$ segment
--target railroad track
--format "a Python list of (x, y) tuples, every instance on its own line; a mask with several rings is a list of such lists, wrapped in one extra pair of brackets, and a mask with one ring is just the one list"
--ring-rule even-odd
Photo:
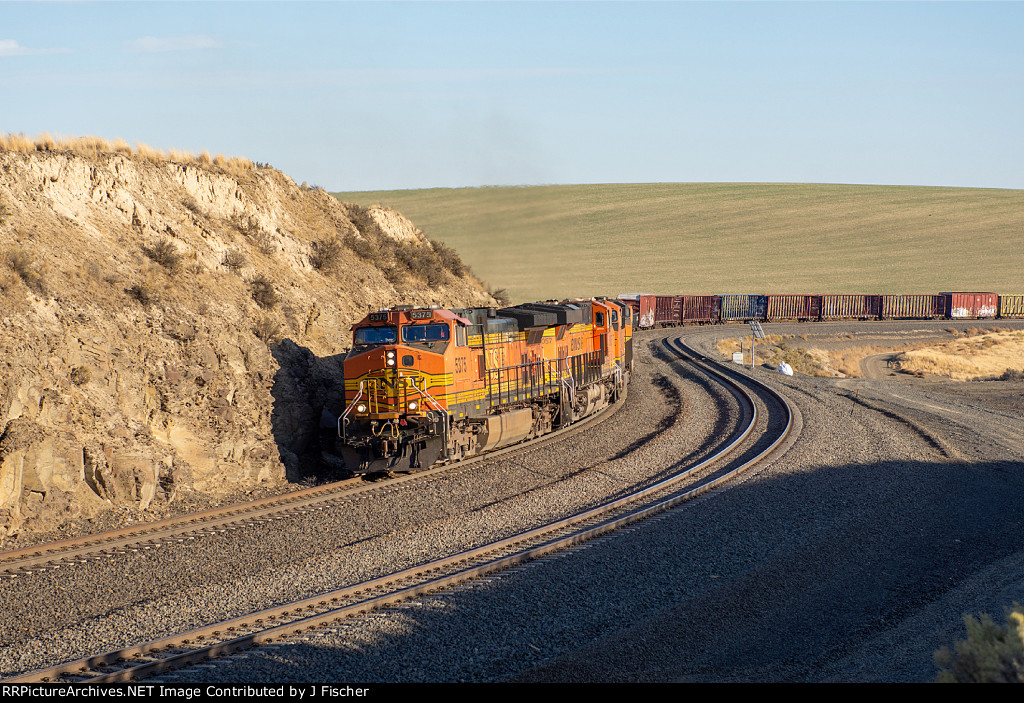
[(371, 493), (392, 490), (398, 486), (428, 480), (440, 472), (463, 471), (483, 461), (489, 461), (515, 451), (536, 448), (578, 432), (610, 418), (625, 404), (623, 400), (567, 427), (531, 441), (492, 451), (480, 456), (408, 474), (396, 475), (384, 480), (368, 483), (359, 478), (349, 479), (238, 504), (55, 542), (0, 553), (0, 577), (14, 578), (33, 571), (59, 567), (63, 563), (87, 561), (126, 552), (157, 548), (163, 545), (236, 529), (258, 522), (278, 519), (322, 509), (329, 505)]
[[(10, 682), (68, 681), (98, 683), (136, 680), (328, 626), (345, 618), (439, 590), (560, 551), (653, 516), (703, 494), (740, 475), (773, 454), (790, 435), (794, 416), (786, 400), (755, 380), (723, 370), (686, 347), (682, 341), (665, 341), (666, 349), (706, 372), (728, 387), (743, 411), (736, 427), (715, 454), (695, 462), (684, 462), (673, 475), (645, 488), (567, 518), (471, 550), (376, 579), (181, 634), (74, 661), (6, 680)], [(760, 420), (759, 405), (785, 415), (765, 423), (765, 436), (751, 437)]]

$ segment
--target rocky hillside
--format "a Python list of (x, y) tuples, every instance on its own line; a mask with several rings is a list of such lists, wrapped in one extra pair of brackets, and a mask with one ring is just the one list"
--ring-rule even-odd
[(402, 303), (460, 306), (494, 304), (492, 299), (451, 250), (432, 242), (397, 212), (342, 204), (322, 190), (301, 187), (275, 169), (241, 162), (162, 158), (130, 150), (82, 153), (50, 147), (43, 150), (0, 150), (0, 364), (0, 539), (32, 530), (58, 530), (115, 513), (153, 518), (192, 500), (280, 486), (323, 470), (317, 460), (321, 412), (336, 413), (341, 401), (340, 353), (348, 346), (350, 325), (370, 309)]

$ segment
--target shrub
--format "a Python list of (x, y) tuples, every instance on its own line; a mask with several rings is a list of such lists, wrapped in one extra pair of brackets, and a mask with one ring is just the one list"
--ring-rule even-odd
[(254, 324), (253, 331), (254, 335), (262, 341), (269, 345), (278, 340), (280, 336), (280, 324), (270, 316), (264, 315), (259, 318)]
[(232, 272), (237, 273), (247, 265), (247, 261), (243, 253), (235, 249), (229, 249), (224, 254), (222, 264)]
[(468, 268), (464, 263), (456, 250), (442, 242), (435, 240), (430, 240), (430, 243), (442, 266), (455, 275), (461, 277), (468, 273)]
[(334, 269), (339, 263), (342, 250), (342, 246), (334, 237), (325, 239), (313, 243), (309, 260), (314, 269), (325, 273)]
[(501, 307), (510, 306), (511, 300), (507, 290), (508, 289), (502, 288), (488, 292), (497, 302)]
[(1004, 371), (1004, 373), (997, 379), (1003, 381), (1024, 381), (1024, 370), (1009, 368)]
[(34, 256), (24, 249), (13, 249), (7, 253), (7, 262), (11, 269), (15, 271), (28, 288), (41, 296), (47, 295), (47, 289), (41, 268)]
[(255, 302), (262, 308), (267, 309), (271, 309), (277, 305), (279, 299), (275, 289), (271, 281), (263, 275), (260, 274), (250, 282), (252, 296)]
[(372, 263), (379, 263), (382, 258), (381, 250), (376, 241), (365, 236), (359, 237), (351, 233), (347, 233), (344, 239), (344, 244), (361, 258)]
[(197, 216), (202, 216), (202, 211), (197, 201), (192, 196), (188, 196), (183, 199), (182, 204), (185, 208)]
[(969, 615), (964, 616), (968, 639), (956, 643), (953, 653), (945, 646), (934, 654), (935, 663), (942, 668), (937, 677), (937, 682), (988, 683), (1024, 683), (1024, 612), (1017, 603), (1007, 613), (1005, 626), (998, 625), (986, 614), (977, 619)]
[(88, 383), (91, 379), (91, 372), (89, 368), (84, 366), (79, 366), (72, 370), (70, 374), (70, 379), (77, 387)]
[(126, 290), (129, 296), (146, 306), (154, 304), (158, 299), (158, 295), (156, 290), (148, 281), (144, 281), (135, 284)]
[(175, 245), (169, 240), (163, 240), (151, 247), (143, 247), (144, 252), (150, 259), (159, 264), (171, 273), (177, 273), (182, 268), (182, 256)]

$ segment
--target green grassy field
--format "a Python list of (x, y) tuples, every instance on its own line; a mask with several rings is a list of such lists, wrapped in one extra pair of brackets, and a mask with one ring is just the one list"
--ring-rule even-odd
[(382, 203), (401, 212), (432, 237), (454, 246), (474, 271), (494, 289), (506, 288), (514, 302), (548, 298), (636, 293), (804, 293), (809, 292), (922, 293), (962, 289), (1024, 294), (1024, 190), (801, 184), (636, 184), (480, 188), (334, 193), (341, 200), (366, 206)]

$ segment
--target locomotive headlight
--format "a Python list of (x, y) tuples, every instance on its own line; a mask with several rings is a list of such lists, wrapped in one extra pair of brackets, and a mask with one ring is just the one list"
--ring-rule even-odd
[(395, 357), (395, 352), (393, 351), (388, 351), (387, 354), (387, 358), (393, 360)]
[(388, 366), (394, 366), (396, 363), (395, 359), (392, 357), (387, 359), (387, 362), (386, 362)]
[(415, 411), (418, 407), (418, 405), (416, 401), (410, 401), (408, 404), (408, 409), (411, 411)]
[(356, 410), (358, 413), (362, 413), (366, 412), (367, 408), (368, 407), (364, 404), (361, 403), (356, 406)]

